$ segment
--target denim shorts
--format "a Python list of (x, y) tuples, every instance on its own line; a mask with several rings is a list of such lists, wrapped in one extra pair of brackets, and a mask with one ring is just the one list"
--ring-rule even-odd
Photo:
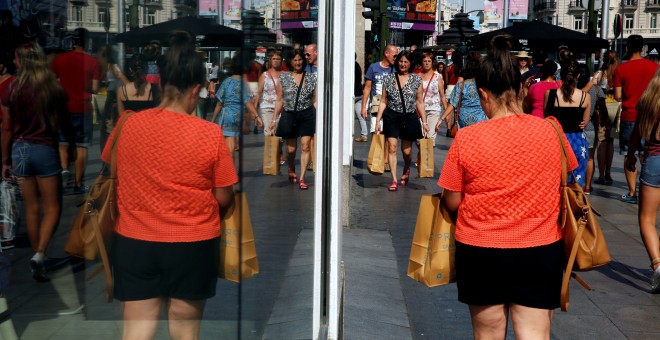
[[(620, 124), (620, 131), (619, 135), (620, 147), (621, 150), (628, 147), (629, 142), (634, 128), (634, 122), (625, 122), (621, 121)], [(641, 141), (638, 145), (637, 152), (638, 154), (642, 154), (643, 150), (643, 144)]]
[(44, 177), (54, 176), (59, 174), (61, 170), (59, 155), (57, 147), (23, 141), (14, 141), (12, 148), (12, 157), (13, 171), (14, 175), (21, 177), (29, 177), (33, 176)]
[(642, 169), (640, 177), (640, 182), (645, 185), (658, 188), (660, 187), (660, 155), (656, 155), (658, 156), (645, 157), (642, 165)]
[[(76, 147), (82, 147), (86, 148), (90, 146), (92, 135), (93, 127), (92, 118), (92, 114), (82, 113), (70, 113), (70, 120), (72, 124), (75, 136)], [(61, 131), (59, 134), (59, 139), (60, 145), (68, 145), (68, 142)]]

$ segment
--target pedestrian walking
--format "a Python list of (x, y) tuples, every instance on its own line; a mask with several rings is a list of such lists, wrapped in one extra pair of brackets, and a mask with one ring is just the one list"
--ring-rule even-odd
[[(89, 34), (85, 28), (76, 28), (73, 33), (72, 40), (74, 49), (56, 57), (51, 64), (51, 68), (59, 80), (67, 95), (71, 122), (75, 131), (76, 141), (75, 179), (73, 190), (74, 194), (81, 194), (87, 191), (84, 181), (84, 177), (87, 160), (87, 149), (91, 143), (93, 127), (92, 118), (92, 95), (98, 91), (102, 75), (99, 61), (84, 51)], [(62, 172), (62, 176), (67, 183), (70, 176), (68, 167), (70, 160), (66, 151), (68, 147), (66, 139), (61, 135), (60, 140), (60, 157)]]
[[(642, 57), (641, 54), (644, 44), (642, 36), (633, 34), (628, 37), (626, 47), (626, 51), (630, 57), (628, 61), (620, 65), (615, 69), (612, 81), (612, 86), (614, 89), (614, 99), (621, 102), (620, 133), (619, 135), (620, 149), (623, 152), (629, 144), (636, 118), (637, 112), (636, 107), (641, 95), (646, 89), (654, 74), (658, 67), (657, 63)], [(621, 196), (621, 200), (628, 203), (637, 204), (636, 186), (637, 176), (637, 171), (629, 171), (630, 166), (624, 166), (625, 176), (629, 191)], [(638, 154), (641, 160), (642, 146), (638, 145)], [(625, 165), (629, 162), (624, 158)]]
[(584, 130), (590, 120), (591, 100), (590, 95), (577, 88), (576, 85), (579, 74), (578, 64), (577, 60), (571, 57), (563, 61), (561, 65), (561, 74), (562, 84), (560, 88), (546, 91), (544, 99), (544, 113), (545, 117), (551, 116), (556, 118), (561, 125), (565, 135), (570, 144), (575, 156), (578, 161), (578, 166), (574, 172), (574, 176), (568, 175), (568, 183), (576, 182), (584, 188), (585, 184), (586, 170), (588, 162), (588, 144)]
[(422, 83), (423, 97), (427, 120), (430, 129), (427, 137), (433, 139), (433, 144), (435, 145), (436, 136), (442, 122), (439, 118), (447, 105), (447, 100), (444, 91), (444, 78), (440, 73), (433, 71), (436, 67), (436, 63), (433, 58), (433, 54), (427, 52), (422, 54), (421, 60), (422, 68), (420, 75), (422, 79)]
[(448, 104), (443, 114), (440, 119), (447, 122), (447, 126), (451, 126), (452, 122), (452, 116), (455, 110), (460, 106), (458, 118), (458, 125), (459, 129), (478, 123), (487, 119), (481, 104), (475, 83), (475, 78), (480, 67), (481, 63), (481, 55), (476, 52), (470, 52), (460, 72), (461, 80), (458, 81), (454, 87), (448, 100)]
[[(279, 78), (282, 72), (282, 64), (283, 60), (281, 51), (274, 50), (269, 52), (268, 56), (268, 60), (270, 63), (270, 68), (263, 72), (259, 79), (257, 94), (254, 100), (258, 108), (259, 115), (263, 123), (269, 123), (273, 120), (273, 116), (277, 99), (277, 86), (280, 82)], [(268, 136), (274, 133), (274, 130), (271, 130), (269, 124), (264, 124), (264, 135)]]
[(37, 42), (29, 42), (16, 48), (14, 61), (18, 71), (16, 78), (0, 96), (2, 115), (2, 178), (6, 180), (11, 176), (17, 176), (23, 198), (28, 236), (34, 254), (29, 261), (33, 278), (40, 283), (49, 281), (45, 264), (46, 252), (52, 236), (59, 222), (61, 212), (62, 198), (60, 190), (60, 167), (58, 151), (58, 131), (65, 137), (68, 146), (65, 150), (68, 159), (76, 161), (76, 142), (68, 115), (66, 93), (49, 68), (43, 50)]
[[(400, 181), (400, 185), (406, 185), (409, 181), (412, 156), (412, 142), (421, 138), (430, 131), (424, 106), (422, 79), (420, 75), (411, 73), (411, 63), (409, 59), (412, 52), (404, 51), (398, 54), (394, 62), (396, 72), (388, 74), (384, 79), (383, 84), (381, 101), (376, 119), (376, 133), (381, 133), (380, 122), (383, 121), (383, 127), (382, 131), (388, 141), (387, 150), (391, 173), (392, 182), (388, 189), (390, 191), (397, 191), (399, 183), (397, 176), (397, 153), (398, 139), (401, 139), (401, 147), (404, 163), (403, 171)], [(420, 127), (420, 117), (422, 122)]]
[[(194, 116), (199, 98), (199, 92), (206, 82), (205, 61), (195, 52), (195, 39), (188, 32), (174, 31), (170, 40), (166, 64), (160, 70), (163, 87), (163, 99), (159, 107), (137, 112), (127, 118), (118, 136), (114, 129), (108, 140), (119, 139), (116, 152), (117, 177), (120, 184), (116, 192), (119, 215), (115, 227), (115, 235), (111, 251), (114, 281), (114, 296), (122, 303), (123, 339), (153, 339), (157, 331), (162, 309), (166, 307), (169, 336), (175, 339), (195, 339), (199, 337), (199, 330), (206, 299), (215, 296), (219, 266), (219, 237), (221, 233), (220, 213), (233, 202), (233, 186), (238, 180), (230, 152), (226, 145), (219, 126), (200, 119)], [(102, 155), (102, 161), (111, 163), (112, 143), (108, 143)]]
[[(316, 100), (317, 74), (305, 72), (306, 60), (301, 50), (295, 50), (291, 59), (292, 71), (283, 72), (280, 76), (280, 81), (277, 87), (277, 98), (273, 120), (270, 124), (270, 130), (274, 129), (279, 119), (279, 125), (286, 124), (282, 130), (288, 132), (280, 136), (286, 141), (286, 145), (289, 181), (293, 184), (298, 183), (300, 190), (308, 190), (308, 185), (304, 179), (307, 170), (307, 166), (311, 160), (311, 140), (314, 136), (316, 124)], [(298, 137), (300, 137), (301, 151), (300, 176), (298, 179), (295, 168), (295, 160)], [(280, 119), (283, 115), (287, 115), (286, 119)]]
[(140, 111), (157, 106), (159, 104), (156, 99), (159, 97), (158, 92), (158, 87), (155, 85), (146, 81), (146, 72), (148, 68), (148, 61), (140, 54), (134, 54), (128, 65), (130, 83), (123, 84), (116, 93), (117, 103), (117, 110), (116, 117), (120, 116), (125, 110)]
[[(600, 124), (597, 133), (599, 143), (596, 154), (599, 176), (594, 183), (602, 185), (611, 185), (613, 181), (611, 174), (614, 152), (614, 142), (613, 127), (616, 121), (610, 121), (609, 117), (600, 117)], [(612, 80), (615, 70), (620, 64), (616, 50), (608, 50), (603, 57), (603, 62), (599, 73), (594, 75), (594, 82), (604, 91), (606, 98), (606, 104), (617, 103), (614, 97), (614, 89), (612, 86)], [(608, 114), (616, 114), (616, 112), (608, 112)], [(612, 106), (608, 105), (608, 111)]]
[(247, 118), (242, 115), (245, 109), (260, 127), (263, 124), (257, 113), (256, 109), (252, 100), (253, 96), (243, 76), (245, 69), (239, 58), (235, 57), (232, 61), (231, 69), (232, 75), (224, 80), (217, 89), (216, 94), (217, 103), (212, 116), (211, 121), (216, 123), (222, 127), (223, 132), (227, 146), (233, 152), (239, 151), (239, 138), (242, 133), (242, 125)]
[(537, 82), (530, 85), (534, 78), (529, 76), (525, 81), (523, 86), (529, 86), (529, 90), (528, 90), (523, 103), (525, 112), (529, 113), (535, 117), (544, 118), (544, 101), (545, 93), (549, 90), (556, 89), (560, 86), (561, 82), (555, 80), (557, 69), (557, 64), (551, 60), (546, 60), (540, 70), (540, 80)]
[[(602, 119), (607, 120), (606, 112), (601, 111), (605, 109), (604, 103), (605, 99), (605, 95), (601, 87), (594, 81), (594, 77), (590, 77), (589, 71), (586, 65), (579, 64), (579, 75), (576, 86), (589, 95), (591, 100), (590, 113), (589, 119), (584, 131), (588, 147), (588, 158), (585, 176), (584, 192), (588, 195), (592, 192), (592, 182), (595, 170), (595, 152), (599, 144), (597, 133), (598, 128), (601, 123)], [(597, 106), (599, 108), (598, 115), (595, 115)], [(604, 117), (599, 116), (604, 115)]]
[[(447, 206), (452, 211), (458, 210), (455, 239), (456, 243), (455, 259), (458, 300), (468, 305), (475, 339), (504, 339), (510, 316), (516, 338), (545, 339), (550, 337), (553, 309), (559, 307), (564, 260), (562, 232), (558, 224), (560, 196), (559, 190), (562, 165), (560, 141), (551, 123), (523, 113), (518, 100), (521, 75), (509, 51), (513, 43), (512, 37), (499, 35), (493, 38), (491, 46), (477, 73), (475, 82), (489, 120), (458, 131), (447, 155), (438, 183), (444, 190)], [(575, 158), (570, 152), (567, 166), (570, 171), (578, 165)], [(497, 277), (488, 283), (488, 289), (483, 288), (485, 277)], [(569, 148), (566, 138), (561, 141)]]
[(100, 151), (104, 149), (107, 138), (118, 116), (117, 103), (117, 89), (130, 82), (116, 62), (114, 51), (110, 45), (105, 45), (99, 50), (98, 59), (103, 73), (104, 71), (106, 86), (106, 98), (104, 108), (98, 108), (100, 112), (98, 120), (100, 135)]
[(660, 205), (660, 73), (659, 68), (641, 96), (637, 105), (637, 115), (635, 125), (631, 134), (626, 161), (626, 171), (635, 172), (637, 162), (635, 151), (642, 137), (645, 141), (644, 146), (644, 155), (640, 180), (640, 189), (638, 215), (640, 233), (651, 263), (652, 274), (651, 281), (651, 293), (660, 293), (660, 244), (656, 227), (657, 211)]
[(355, 77), (354, 82), (354, 111), (360, 127), (360, 136), (354, 139), (355, 142), (368, 142), (368, 129), (366, 121), (361, 115), (361, 106), (363, 95), (363, 74), (362, 69), (360, 65), (357, 61), (357, 54), (355, 54), (354, 73)]

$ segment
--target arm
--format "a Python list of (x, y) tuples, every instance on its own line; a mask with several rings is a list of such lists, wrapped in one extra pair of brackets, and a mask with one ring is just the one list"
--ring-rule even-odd
[(264, 85), (265, 79), (267, 76), (267, 72), (265, 72), (259, 77), (258, 84), (258, 88), (256, 94), (254, 98), (254, 102), (255, 108), (259, 106), (260, 99), (263, 92)]
[(446, 122), (448, 127), (450, 126), (451, 122), (450, 120), (452, 115), (454, 111), (454, 109), (453, 105), (448, 103), (447, 106), (439, 120), (436, 126), (436, 131), (439, 131), (440, 125), (441, 127), (441, 122), (444, 121)]
[(9, 113), (9, 108), (3, 105), (4, 106), (0, 106), (2, 118), (2, 122), (1, 127), (2, 131), (1, 136), (1, 142), (2, 164), (2, 171), (1, 176), (4, 180), (10, 176), (9, 170), (11, 169), (12, 163), (10, 150), (10, 146), (13, 135), (13, 131), (12, 122)]
[(462, 200), (462, 193), (456, 191), (444, 190), (443, 195), (444, 196), (447, 209), (451, 211), (457, 211), (459, 207)]
[(127, 98), (123, 98), (124, 88), (125, 90), (125, 83), (117, 92), (117, 117), (121, 116), (124, 110), (123, 101)]
[(430, 130), (428, 125), (426, 113), (424, 103), (424, 94), (423, 87), (420, 83), (420, 85), (418, 88), (416, 102), (416, 108), (420, 115), (422, 121), (424, 134), (427, 135)]
[(220, 211), (220, 217), (225, 216), (228, 209), (233, 205), (234, 201), (234, 193), (232, 185), (227, 187), (218, 187), (213, 189), (214, 196), (219, 205)]
[(550, 91), (551, 90), (546, 90), (545, 94), (544, 92), (544, 98), (543, 107), (544, 117), (546, 114), (546, 108)]
[(531, 113), (532, 109), (532, 100), (530, 95), (528, 91), (524, 98), (523, 103), (523, 111), (526, 113)]
[(387, 92), (384, 86), (383, 86), (380, 104), (378, 110), (376, 120), (375, 131), (378, 135), (380, 132), (380, 124), (382, 117), (384, 111), (387, 105)]
[(213, 114), (210, 121), (215, 122), (217, 117), (219, 113), (222, 108), (222, 102), (218, 101), (214, 109)]
[(92, 82), (92, 86), (91, 90), (92, 94), (96, 94), (98, 92), (100, 85), (100, 81), (97, 79), (93, 79)]
[(282, 113), (283, 107), (283, 90), (281, 82), (277, 84), (276, 91), (276, 98), (275, 109), (273, 115), (273, 120), (269, 123), (271, 128), (269, 129), (274, 130), (275, 127), (279, 118)]
[(585, 93), (585, 102), (586, 104), (583, 115), (583, 119), (581, 123), (580, 124), (581, 129), (584, 129), (587, 125), (590, 120), (591, 106), (591, 100), (590, 95), (589, 93)]
[(127, 84), (130, 82), (127, 78), (123, 73), (119, 67), (115, 64), (114, 63), (111, 67), (113, 72), (123, 84)]
[(367, 115), (367, 109), (366, 105), (370, 95), (372, 87), (372, 80), (367, 79), (364, 84), (362, 102), (361, 116), (366, 119)]
[(614, 87), (614, 99), (617, 101), (621, 102), (622, 100), (622, 87)]
[(447, 108), (448, 106), (448, 104), (444, 89), (444, 82), (442, 77), (440, 76), (438, 80), (438, 87), (441, 100), (443, 108)]

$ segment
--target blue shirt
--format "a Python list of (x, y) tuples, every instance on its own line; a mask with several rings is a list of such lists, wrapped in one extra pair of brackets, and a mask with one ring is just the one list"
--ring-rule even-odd
[(372, 80), (371, 92), (371, 96), (380, 95), (382, 94), (382, 88), (384, 79), (386, 75), (394, 72), (394, 68), (391, 66), (385, 67), (387, 68), (382, 67), (380, 62), (377, 62), (370, 65), (365, 75), (365, 80)]

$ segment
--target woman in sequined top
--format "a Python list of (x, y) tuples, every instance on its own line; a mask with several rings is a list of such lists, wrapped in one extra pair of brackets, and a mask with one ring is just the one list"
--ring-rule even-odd
[[(317, 74), (304, 72), (306, 61), (302, 50), (295, 50), (291, 59), (293, 72), (285, 72), (280, 75), (277, 87), (277, 97), (273, 119), (269, 127), (273, 130), (281, 116), (286, 115), (285, 119), (281, 120), (279, 124), (287, 124), (287, 128), (279, 130), (288, 132), (277, 135), (286, 140), (288, 171), (289, 180), (292, 184), (298, 182), (300, 190), (307, 190), (308, 186), (304, 179), (308, 165), (311, 159), (311, 140), (315, 133), (316, 119), (316, 96)], [(301, 150), (301, 171), (299, 181), (295, 170), (295, 157), (297, 149), (297, 140), (300, 136)]]
[[(380, 122), (383, 122), (382, 130), (389, 144), (388, 150), (388, 158), (391, 169), (392, 183), (389, 187), (389, 192), (398, 190), (397, 169), (397, 154), (398, 138), (402, 139), (401, 146), (404, 162), (403, 174), (400, 179), (401, 185), (406, 185), (409, 179), (410, 167), (412, 156), (412, 142), (423, 137), (422, 132), (427, 135), (429, 131), (424, 103), (423, 94), (422, 79), (420, 75), (410, 73), (410, 62), (411, 52), (405, 50), (397, 56), (394, 63), (396, 72), (387, 75), (383, 83), (383, 93), (376, 120), (376, 134), (381, 132)], [(423, 127), (419, 126), (421, 117)]]

